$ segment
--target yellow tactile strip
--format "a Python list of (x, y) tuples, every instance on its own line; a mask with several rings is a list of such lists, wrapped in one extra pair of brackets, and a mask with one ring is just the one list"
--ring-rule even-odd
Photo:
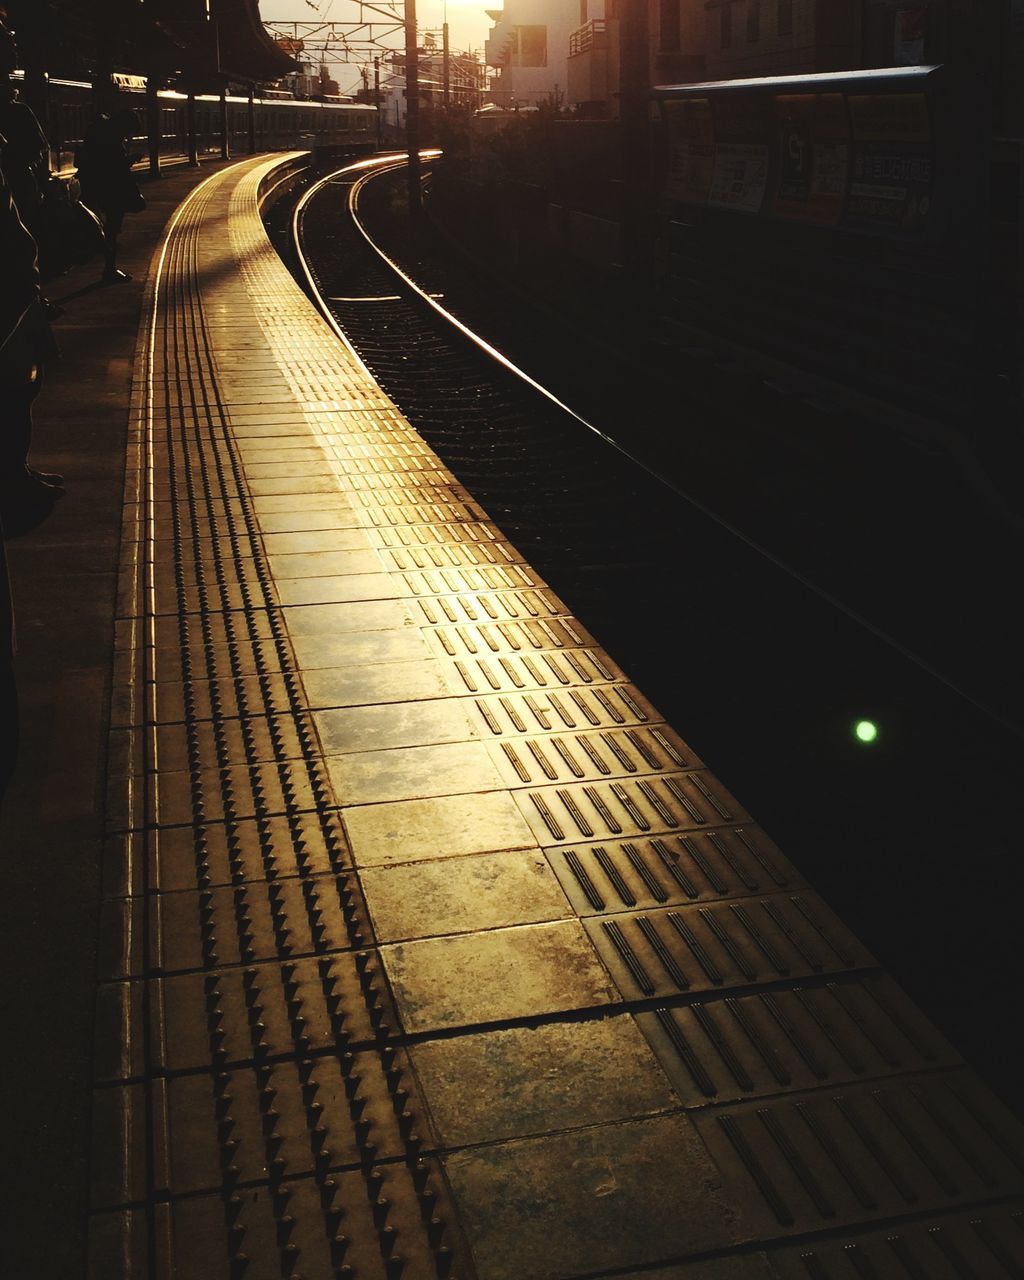
[[(97, 1168), (97, 1241), (128, 1235), (167, 1277), (236, 1275), (556, 1277), (667, 1264), (665, 1275), (833, 1275), (832, 1246), (883, 1222), (910, 1257), (954, 1237), (978, 1267), (1014, 1244), (1007, 1204), (1022, 1193), (1019, 1134), (1010, 1120), (693, 751), (563, 605), (321, 321), (269, 245), (257, 212), (257, 188), (275, 162), (245, 162), (203, 184), (182, 206), (163, 247), (136, 373), (137, 467), (129, 471), (115, 746), (131, 785), (112, 789), (112, 926), (121, 926), (100, 1011), (130, 1047), (106, 1056), (97, 1114), (122, 1133), (122, 1156)], [(900, 1227), (924, 1213), (951, 1215), (946, 1236)], [(983, 1226), (956, 1234), (964, 1211)]]

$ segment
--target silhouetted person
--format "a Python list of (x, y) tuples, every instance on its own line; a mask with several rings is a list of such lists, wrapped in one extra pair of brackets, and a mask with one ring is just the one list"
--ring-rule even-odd
[[(5, 137), (3, 160), (6, 177), (19, 217), (36, 242), (37, 252), (41, 252), (45, 237), (44, 212), (44, 194), (51, 178), (49, 144), (32, 109), (19, 98), (16, 86), (9, 76), (18, 64), (18, 54), (14, 35), (0, 19), (0, 131)], [(49, 316), (62, 314), (62, 308), (43, 298), (43, 306)]]
[[(0, 203), (0, 264), (0, 287), (4, 325), (0, 350), (0, 512), (9, 535), (35, 523), (64, 491), (60, 475), (37, 470), (28, 463), (32, 432), (32, 407), (42, 387), (44, 363), (58, 352), (40, 294), (37, 246), (20, 219), (11, 189), (5, 178)], [(0, 168), (5, 166), (4, 147), (0, 143)]]
[[(35, 271), (35, 246), (18, 216), (11, 192), (0, 164), (0, 370), (5, 366), (9, 353), (9, 347), (27, 312), (37, 299), (38, 287)], [(0, 502), (0, 801), (4, 795), (16, 762), (18, 734), (18, 711), (13, 661), (14, 655), (14, 616), (4, 538), (5, 528), (4, 503)], [(0, 471), (9, 463), (0, 437)], [(3, 414), (0, 431), (6, 433), (7, 416), (0, 400), (0, 410)], [(4, 396), (6, 388), (0, 383), (0, 397)], [(0, 134), (0, 150), (4, 140)]]
[(108, 282), (128, 280), (130, 276), (116, 266), (118, 240), (125, 213), (141, 211), (145, 204), (132, 171), (132, 159), (127, 146), (128, 140), (138, 133), (141, 127), (137, 115), (131, 109), (121, 109), (110, 115), (101, 115), (91, 125), (76, 156), (77, 170), (83, 203), (101, 216), (105, 232), (104, 268), (103, 279)]

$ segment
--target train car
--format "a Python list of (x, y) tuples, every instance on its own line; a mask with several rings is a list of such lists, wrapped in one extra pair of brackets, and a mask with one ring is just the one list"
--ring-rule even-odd
[[(351, 154), (361, 154), (374, 150), (376, 137), (376, 108), (370, 105), (343, 101), (305, 101), (276, 95), (281, 91), (269, 91), (253, 100), (255, 148), (259, 152), (325, 147)], [(53, 170), (69, 175), (75, 168), (75, 153), (95, 112), (93, 89), (89, 82), (55, 78), (49, 82), (49, 118), (47, 124)], [(182, 162), (188, 154), (187, 94), (167, 88), (158, 93), (161, 162)], [(196, 94), (195, 99), (196, 149), (199, 157), (219, 155), (223, 145), (221, 104), (218, 94)], [(249, 98), (230, 94), (226, 98), (227, 142), (230, 154), (245, 154), (249, 151), (250, 131)], [(124, 77), (118, 93), (119, 102), (136, 110), (141, 123), (146, 121), (146, 95), (142, 77)], [(142, 164), (149, 151), (146, 134), (139, 134), (130, 145)]]

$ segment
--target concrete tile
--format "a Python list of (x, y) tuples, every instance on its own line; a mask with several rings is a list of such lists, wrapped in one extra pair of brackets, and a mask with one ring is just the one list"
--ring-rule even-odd
[(336, 510), (340, 512), (350, 511), (352, 507), (348, 497), (338, 489), (337, 484), (332, 481), (329, 489), (322, 492), (254, 494), (252, 500), (253, 509), (259, 517), (268, 514), (297, 511), (304, 512)]
[(329, 756), (364, 750), (372, 750), (447, 742), (462, 742), (477, 736), (458, 700), (439, 699), (409, 702), (393, 702), (377, 705), (325, 709), (313, 713), (325, 754)]
[(461, 742), (361, 752), (328, 758), (327, 765), (336, 796), (342, 806), (457, 795), (503, 789), (502, 781), (491, 761), (485, 745), (480, 742)]
[(578, 921), (525, 925), (479, 933), (413, 941), (383, 946), (380, 953), (393, 989), (404, 1029), (411, 1034), (603, 1006), (619, 1001), (607, 975)]
[(739, 1209), (722, 1198), (717, 1170), (686, 1116), (672, 1115), (463, 1151), (446, 1157), (446, 1167), (473, 1251), (480, 1280), (555, 1280), (630, 1266), (637, 1267), (735, 1244), (752, 1236)]
[(355, 862), (359, 865), (378, 865), (536, 847), (536, 842), (510, 796), (502, 791), (475, 795), (445, 797), (356, 807), (346, 810), (343, 818)]
[(235, 453), (244, 460), (245, 465), (299, 461), (311, 457), (318, 459), (324, 457), (324, 450), (319, 443), (315, 443), (301, 437), (282, 437), (278, 439), (262, 437), (242, 439), (235, 442)]
[(357, 601), (343, 604), (313, 605), (285, 608), (286, 625), (291, 636), (314, 635), (366, 631), (382, 631), (412, 628), (416, 625), (406, 606), (395, 600)]
[(380, 554), (367, 544), (362, 548), (329, 551), (325, 550), (306, 553), (274, 554), (269, 555), (270, 567), (275, 579), (313, 579), (343, 575), (366, 575), (382, 573), (384, 567)]
[(303, 678), (308, 698), (314, 707), (348, 706), (433, 699), (452, 695), (440, 663), (432, 659), (421, 661), (390, 661), (350, 667), (318, 668), (307, 670)]
[(264, 545), (271, 559), (305, 555), (354, 551), (372, 548), (368, 533), (359, 527), (325, 529), (306, 532), (271, 533), (264, 536)]
[(340, 499), (337, 507), (313, 510), (308, 509), (257, 513), (259, 526), (265, 535), (271, 534), (313, 531), (355, 529), (360, 530), (364, 527), (362, 518), (356, 510), (344, 504), (344, 499)]
[(301, 414), (244, 413), (239, 409), (229, 409), (226, 415), (227, 424), (236, 439), (301, 437), (309, 440), (311, 433), (310, 427)]
[(531, 852), (479, 855), (381, 868), (363, 868), (360, 878), (378, 939), (385, 942), (496, 928), (568, 918), (574, 913), (545, 859)]
[(333, 475), (324, 475), (322, 467), (317, 475), (279, 475), (264, 479), (247, 479), (247, 485), (253, 496), (262, 497), (280, 495), (300, 495), (304, 498), (308, 495), (335, 495), (341, 486), (341, 478)]
[(282, 603), (287, 606), (292, 605), (343, 603), (350, 601), (385, 600), (408, 596), (408, 589), (398, 575), (380, 572), (339, 576), (287, 579), (276, 583), (277, 591)]
[(423, 635), (418, 629), (408, 627), (401, 630), (355, 631), (336, 634), (311, 633), (292, 636), (293, 648), (300, 670), (349, 666), (357, 667), (381, 663), (416, 661), (430, 662), (433, 656)]
[(409, 1050), (423, 1092), (428, 1101), (441, 1146), (452, 1148), (634, 1118), (678, 1108), (680, 1103), (631, 1014), (619, 1013), (590, 1020), (549, 1023), (534, 1027), (507, 1028), (418, 1043)]
[(330, 463), (321, 450), (310, 450), (306, 456), (289, 460), (274, 459), (248, 460), (244, 463), (245, 475), (250, 482), (267, 480), (279, 477), (322, 477), (326, 468), (330, 468)]

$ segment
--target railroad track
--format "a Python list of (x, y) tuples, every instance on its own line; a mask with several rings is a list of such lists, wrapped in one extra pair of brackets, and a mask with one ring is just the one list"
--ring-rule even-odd
[[(975, 930), (967, 923), (970, 946), (940, 960), (950, 933), (964, 933), (962, 850), (978, 849), (979, 864), (1004, 877), (1012, 859), (1012, 838), (993, 814), (1015, 794), (1020, 766), (1019, 740), (905, 651), (665, 482), (477, 336), (450, 310), (445, 273), (431, 260), (404, 267), (390, 259), (369, 230), (374, 208), (399, 197), (405, 180), (399, 161), (358, 165), (311, 185), (296, 207), (292, 223), (303, 280), (329, 320), (432, 448), (672, 724), (678, 724), (854, 929), (885, 961), (939, 1025), (959, 1027), (958, 1048), (1005, 1093), (1012, 1092), (1013, 1073), (1002, 1052), (998, 1009), (1004, 984), (1021, 972), (1021, 961), (998, 938), (1014, 935), (1008, 907), (992, 904), (996, 928)], [(879, 722), (882, 737), (869, 752), (853, 744), (849, 726), (861, 715)]]

